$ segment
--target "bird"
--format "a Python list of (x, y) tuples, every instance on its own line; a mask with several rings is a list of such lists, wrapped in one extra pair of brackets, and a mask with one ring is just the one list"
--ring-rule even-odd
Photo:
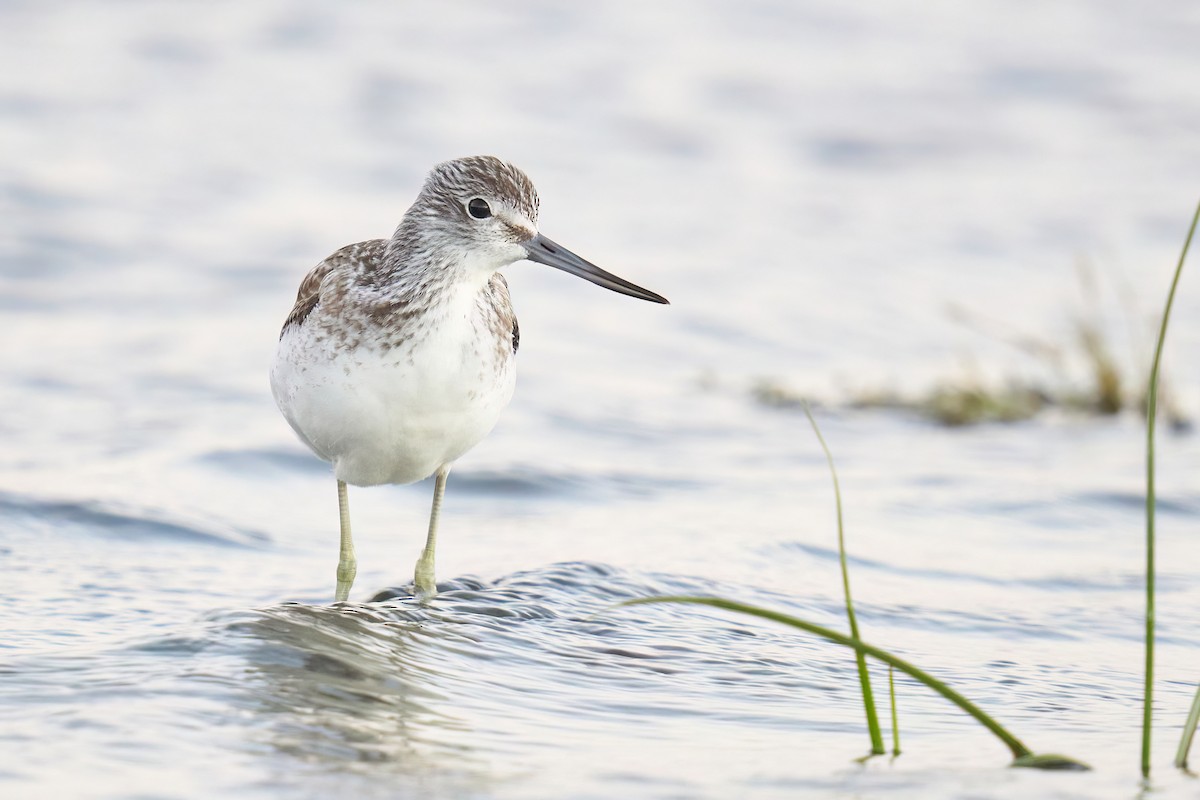
[(358, 568), (351, 533), (347, 487), (413, 483), (434, 476), (433, 498), (425, 544), (414, 569), (414, 598), (426, 603), (436, 596), (435, 553), (439, 518), (448, 476), (455, 462), (490, 433), (513, 394), (520, 330), (501, 268), (527, 260), (559, 269), (612, 291), (654, 303), (668, 304), (666, 298), (601, 269), (538, 231), (539, 197), (529, 176), (510, 163), (493, 156), (471, 156), (436, 164), (390, 238), (348, 244), (323, 260), (301, 280), (294, 305), (282, 327), (270, 373), (270, 387), (279, 410), (299, 439), (317, 456), (331, 464), (337, 490), (341, 534), (334, 602), (346, 602)]

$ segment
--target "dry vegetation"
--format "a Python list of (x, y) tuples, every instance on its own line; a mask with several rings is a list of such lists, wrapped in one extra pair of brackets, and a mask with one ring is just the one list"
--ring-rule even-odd
[[(1108, 416), (1132, 409), (1144, 414), (1146, 406), (1145, 385), (1150, 366), (1150, 347), (1154, 333), (1151, 317), (1145, 326), (1138, 323), (1143, 317), (1132, 312), (1132, 292), (1124, 287), (1115, 294), (1124, 300), (1116, 314), (1102, 302), (1094, 269), (1082, 262), (1077, 270), (1083, 303), (1070, 320), (1065, 337), (1018, 332), (1006, 323), (955, 305), (948, 310), (951, 318), (972, 331), (1012, 347), (1026, 361), (1020, 374), (990, 380), (981, 376), (981, 370), (967, 366), (923, 392), (908, 395), (885, 387), (858, 390), (833, 404), (852, 409), (888, 409), (913, 413), (942, 425), (953, 426), (1022, 421), (1052, 409), (1080, 415)], [(763, 378), (751, 387), (752, 398), (766, 407), (799, 410), (807, 397), (776, 378)], [(1160, 411), (1172, 432), (1190, 431), (1191, 421), (1174, 402), (1173, 396), (1160, 385)], [(1123, 315), (1130, 331), (1130, 345), (1121, 347), (1106, 320)]]

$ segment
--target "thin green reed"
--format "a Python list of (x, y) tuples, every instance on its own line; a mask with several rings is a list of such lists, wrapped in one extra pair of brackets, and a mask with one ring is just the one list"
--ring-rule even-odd
[(1175, 270), (1161, 322), (1150, 377), (1147, 404), (1146, 478), (1147, 482), (1146, 505), (1146, 601), (1145, 624), (1145, 662), (1141, 764), (1142, 777), (1149, 777), (1150, 770), (1155, 630), (1155, 513), (1156, 509), (1155, 478), (1155, 438), (1160, 368), (1169, 319), (1184, 263), (1200, 217), (1200, 204), (1198, 204)]
[[(852, 600), (844, 534), (844, 520), (839, 481), (832, 454), (812, 413), (808, 403), (804, 402), (802, 406), (825, 455), (832, 478), (836, 508), (838, 550), (847, 615), (852, 638), (859, 639), (859, 632)], [(876, 755), (884, 754), (885, 750), (873, 694), (869, 671), (864, 653), (856, 650), (855, 654), (871, 745), (871, 754)]]
[(900, 734), (898, 719), (894, 677), (894, 667), (889, 664), (888, 671), (888, 676), (893, 742), (892, 756), (897, 757), (901, 755)]
[(974, 718), (990, 731), (1008, 747), (1013, 757), (1012, 766), (1050, 770), (1090, 770), (1086, 764), (1068, 757), (1052, 754), (1035, 754), (1021, 741), (980, 708), (946, 684), (908, 662), (887, 651), (829, 628), (779, 612), (720, 598), (692, 596), (655, 596), (623, 601), (617, 607), (647, 604), (678, 603), (705, 605), (777, 622), (809, 632), (872, 657), (907, 674), (944, 697)]
[(1190, 747), (1200, 721), (1200, 686), (1198, 686), (1187, 720), (1186, 720), (1174, 763), (1178, 769), (1188, 769), (1188, 759)]

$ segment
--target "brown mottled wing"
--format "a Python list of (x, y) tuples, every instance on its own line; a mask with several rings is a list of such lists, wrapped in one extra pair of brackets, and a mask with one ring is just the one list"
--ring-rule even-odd
[(281, 336), (290, 326), (301, 324), (308, 316), (316, 306), (319, 301), (321, 281), (335, 266), (326, 260), (313, 269), (302, 281), (299, 288), (296, 301), (281, 330)]
[(303, 323), (320, 302), (322, 284), (326, 276), (335, 269), (352, 266), (366, 255), (373, 252), (383, 245), (383, 240), (372, 240), (342, 247), (311, 270), (301, 282), (295, 303), (281, 330), (281, 337), (289, 327)]
[(488, 313), (492, 321), (492, 332), (498, 341), (503, 337), (510, 336), (511, 350), (514, 355), (519, 349), (520, 336), (519, 325), (511, 304), (507, 282), (503, 275), (497, 272), (491, 278), (484, 291), (483, 300)]

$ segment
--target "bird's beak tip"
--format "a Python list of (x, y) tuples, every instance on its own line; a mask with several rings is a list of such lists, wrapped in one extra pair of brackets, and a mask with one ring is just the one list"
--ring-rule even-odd
[(562, 270), (607, 289), (640, 299), (661, 304), (670, 304), (666, 298), (607, 272), (539, 233), (525, 245), (527, 260), (546, 265)]

